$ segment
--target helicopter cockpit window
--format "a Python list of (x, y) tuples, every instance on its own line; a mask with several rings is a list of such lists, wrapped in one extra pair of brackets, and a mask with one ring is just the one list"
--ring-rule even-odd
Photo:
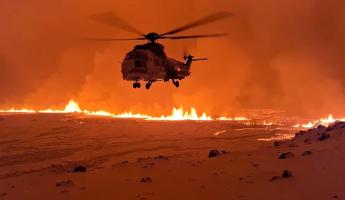
[(130, 54), (125, 58), (128, 59), (134, 59), (148, 61), (148, 56), (146, 54), (138, 53), (132, 53), (134, 54)]
[(145, 54), (143, 54), (142, 57), (143, 60), (148, 61), (148, 56)]

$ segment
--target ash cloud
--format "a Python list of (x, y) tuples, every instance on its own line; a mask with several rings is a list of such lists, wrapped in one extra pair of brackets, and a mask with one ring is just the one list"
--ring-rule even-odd
[[(2, 26), (0, 52), (0, 102), (1, 106), (16, 105), (31, 105), (37, 108), (61, 107), (71, 98), (77, 99), (83, 107), (90, 109), (105, 109), (115, 112), (131, 110), (155, 114), (168, 113), (173, 105), (194, 106), (198, 109), (214, 114), (224, 114), (247, 108), (272, 108), (285, 110), (294, 115), (318, 117), (330, 113), (343, 114), (345, 79), (343, 75), (345, 62), (342, 53), (345, 49), (345, 15), (342, 10), (345, 3), (340, 1), (307, 0), (303, 1), (264, 0), (259, 2), (250, 0), (240, 0), (160, 1), (156, 0), (144, 1), (70, 1), (64, 0), (54, 1), (33, 0), (29, 2), (21, 0), (3, 0), (0, 9)], [(166, 47), (168, 56), (182, 58), (183, 50), (187, 49), (196, 56), (209, 57), (209, 61), (194, 63), (192, 77), (181, 82), (181, 88), (177, 89), (170, 84), (156, 83), (150, 91), (132, 89), (129, 82), (122, 81), (120, 70), (120, 63), (124, 56), (136, 43), (132, 42), (118, 43), (88, 43), (80, 39), (84, 37), (136, 37), (134, 35), (96, 23), (87, 18), (91, 14), (107, 11), (114, 11), (144, 32), (154, 31), (163, 32), (202, 16), (220, 10), (232, 11), (237, 14), (235, 18), (188, 31), (183, 34), (226, 32), (232, 33), (228, 38), (184, 41), (161, 41)]]

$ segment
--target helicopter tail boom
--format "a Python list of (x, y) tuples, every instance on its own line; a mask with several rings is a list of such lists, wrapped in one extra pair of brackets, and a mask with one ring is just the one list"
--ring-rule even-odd
[(188, 55), (185, 55), (184, 58), (186, 62), (185, 61), (185, 65), (189, 66), (188, 67), (189, 69), (193, 61), (201, 61), (208, 60), (208, 58), (194, 58), (194, 56), (190, 55), (186, 56)]

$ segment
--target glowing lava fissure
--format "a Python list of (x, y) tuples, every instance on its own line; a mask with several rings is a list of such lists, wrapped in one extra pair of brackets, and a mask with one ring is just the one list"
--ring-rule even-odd
[(189, 111), (185, 111), (182, 107), (178, 108), (173, 108), (171, 115), (167, 116), (161, 115), (163, 116), (157, 117), (152, 116), (145, 114), (141, 114), (137, 113), (127, 112), (119, 114), (114, 114), (103, 110), (93, 111), (88, 110), (84, 110), (80, 108), (78, 103), (72, 100), (70, 100), (63, 110), (55, 110), (51, 109), (41, 110), (37, 111), (29, 109), (16, 109), (12, 108), (8, 110), (0, 110), (0, 112), (5, 113), (78, 113), (93, 116), (103, 116), (115, 118), (132, 119), (138, 119), (162, 121), (179, 121), (186, 120), (205, 121), (220, 120), (225, 121), (223, 120), (234, 121), (245, 121), (249, 119), (245, 117), (236, 117), (232, 118), (220, 117), (215, 119), (209, 116), (204, 112), (200, 115), (197, 113), (196, 109), (192, 107)]
[[(20, 109), (16, 109), (12, 108), (7, 110), (0, 110), (0, 113), (77, 113), (90, 116), (100, 116), (116, 118), (121, 119), (139, 119), (155, 121), (181, 121), (185, 120), (198, 121), (237, 121), (249, 126), (256, 125), (270, 127), (268, 126), (280, 125), (272, 122), (264, 121), (256, 121), (243, 116), (235, 117), (228, 117), (220, 116), (222, 117), (213, 118), (204, 112), (200, 116), (197, 112), (193, 107), (186, 111), (182, 107), (178, 108), (174, 107), (171, 114), (167, 116), (162, 115), (159, 117), (152, 116), (147, 114), (143, 114), (130, 112), (126, 112), (119, 114), (114, 114), (104, 110), (91, 111), (85, 109), (81, 109), (78, 103), (72, 100), (70, 100), (63, 110), (55, 110), (51, 109), (41, 110), (38, 111), (26, 108)], [(328, 118), (323, 118), (306, 123), (307, 124), (300, 123), (293, 126), (290, 128), (303, 129), (308, 129), (316, 126), (320, 124), (327, 126), (337, 121), (345, 121), (345, 118), (334, 119), (332, 115), (329, 115)]]

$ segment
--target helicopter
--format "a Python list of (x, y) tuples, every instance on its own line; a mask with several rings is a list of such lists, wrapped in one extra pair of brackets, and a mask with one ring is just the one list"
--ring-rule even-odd
[(207, 58), (195, 58), (190, 53), (185, 53), (183, 57), (184, 61), (180, 61), (168, 57), (165, 53), (163, 44), (158, 43), (158, 40), (170, 39), (173, 40), (188, 39), (203, 38), (222, 37), (229, 34), (226, 33), (190, 35), (174, 36), (176, 34), (198, 26), (204, 25), (234, 16), (234, 14), (229, 12), (217, 12), (184, 25), (161, 34), (155, 32), (151, 32), (146, 34), (140, 31), (112, 12), (105, 12), (90, 16), (91, 19), (103, 24), (113, 27), (121, 29), (125, 31), (139, 35), (139, 37), (133, 38), (87, 38), (87, 40), (98, 41), (141, 41), (146, 40), (148, 43), (136, 45), (131, 51), (127, 53), (121, 64), (122, 79), (133, 82), (133, 88), (141, 88), (141, 83), (139, 82), (144, 80), (146, 89), (150, 89), (153, 82), (160, 81), (168, 82), (170, 79), (176, 87), (180, 86), (179, 80), (180, 81), (191, 75), (191, 65), (193, 61), (198, 61), (207, 60)]

